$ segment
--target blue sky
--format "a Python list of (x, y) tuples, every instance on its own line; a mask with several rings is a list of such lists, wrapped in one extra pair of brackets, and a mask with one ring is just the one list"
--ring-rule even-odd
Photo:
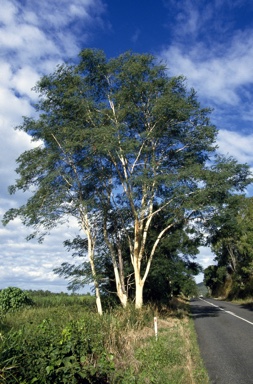
[[(203, 106), (213, 107), (212, 120), (219, 130), (218, 143), (220, 152), (234, 156), (240, 162), (247, 162), (252, 168), (253, 162), (253, 4), (250, 0), (144, 0), (42, 0), (1, 0), (0, 26), (0, 220), (6, 209), (19, 206), (28, 196), (21, 193), (10, 197), (6, 188), (15, 181), (15, 160), (23, 151), (32, 147), (29, 137), (13, 129), (22, 121), (22, 115), (32, 116), (34, 112), (32, 106), (37, 96), (31, 89), (42, 75), (53, 72), (57, 64), (75, 58), (80, 50), (87, 47), (103, 49), (108, 57), (114, 57), (128, 50), (140, 53), (151, 53), (166, 62), (170, 75), (186, 75), (188, 87), (194, 87)], [(29, 230), (21, 225), (18, 219), (6, 227), (0, 226), (0, 289), (12, 285), (27, 289), (48, 289), (52, 291), (66, 291), (66, 281), (54, 275), (52, 269), (65, 261), (72, 261), (71, 256), (63, 249), (62, 241), (77, 233), (77, 228), (74, 222), (57, 229), (41, 244), (25, 241), (25, 237), (29, 234)], [(202, 248), (198, 261), (205, 267), (213, 262), (209, 249)]]

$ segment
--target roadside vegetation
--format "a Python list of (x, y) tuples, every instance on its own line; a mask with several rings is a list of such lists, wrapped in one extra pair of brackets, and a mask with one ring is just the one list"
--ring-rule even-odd
[[(244, 220), (249, 201), (243, 194), (253, 179), (248, 164), (240, 164), (233, 158), (218, 155), (216, 141), (218, 131), (210, 119), (210, 109), (201, 106), (193, 89), (188, 89), (184, 76), (170, 77), (165, 63), (161, 63), (152, 55), (127, 52), (115, 58), (107, 58), (104, 52), (96, 49), (84, 49), (74, 62), (57, 66), (53, 73), (42, 77), (34, 88), (38, 96), (34, 117), (25, 117), (18, 129), (29, 136), (38, 145), (21, 154), (17, 160), (17, 180), (8, 188), (11, 194), (21, 191), (31, 193), (23, 206), (9, 208), (1, 220), (5, 225), (17, 218), (32, 231), (26, 240), (37, 238), (40, 243), (54, 228), (74, 220), (80, 230), (78, 237), (64, 240), (64, 246), (77, 260), (72, 264), (65, 261), (53, 271), (68, 281), (68, 289), (75, 292), (87, 284), (92, 284), (95, 296), (53, 295), (49, 293), (20, 292), (12, 288), (2, 293), (1, 316), (1, 339), (0, 376), (3, 383), (100, 383), (140, 384), (169, 383), (205, 383), (207, 379), (199, 358), (194, 331), (185, 306), (173, 298), (182, 294), (186, 297), (199, 295), (194, 278), (203, 269), (196, 260), (200, 245), (210, 245), (219, 257), (218, 275), (209, 277), (216, 284), (230, 266), (237, 273), (252, 275), (251, 238), (244, 238), (244, 224), (251, 228), (252, 220)], [(158, 318), (159, 335), (156, 341), (153, 327), (154, 316)], [(248, 264), (242, 263), (236, 255), (250, 255)], [(232, 239), (236, 241), (236, 251), (231, 252)], [(228, 251), (229, 257), (224, 259), (224, 250)]]
[(204, 271), (204, 281), (209, 290), (210, 295), (214, 297), (219, 297), (230, 300), (244, 300), (252, 302), (253, 288), (253, 197), (235, 196), (230, 201), (228, 205), (225, 205), (221, 216), (213, 221), (212, 234), (209, 239), (209, 243), (215, 255), (216, 264), (208, 266)]
[[(56, 294), (40, 291), (31, 291), (24, 293), (31, 298), (30, 304), (14, 308), (9, 308), (6, 312), (2, 310), (0, 328), (0, 383), (50, 383), (54, 384), (61, 383), (114, 383), (127, 384), (136, 383), (140, 384), (163, 383), (208, 383), (207, 375), (200, 358), (192, 321), (188, 316), (188, 307), (186, 301), (175, 299), (171, 300), (170, 306), (159, 308), (146, 305), (140, 310), (136, 310), (130, 303), (126, 309), (118, 307), (107, 309), (102, 317), (96, 311), (95, 297), (90, 295), (76, 295)], [(156, 340), (154, 329), (154, 316), (157, 316), (158, 336)]]

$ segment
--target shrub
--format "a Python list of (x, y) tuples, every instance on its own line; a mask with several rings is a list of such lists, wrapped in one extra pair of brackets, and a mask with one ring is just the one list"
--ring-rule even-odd
[(0, 291), (0, 309), (2, 313), (6, 313), (9, 311), (13, 311), (18, 309), (26, 305), (33, 305), (33, 301), (28, 297), (26, 293), (21, 290), (20, 288), (14, 287), (9, 287)]
[[(82, 320), (68, 322), (65, 326), (61, 326), (51, 319), (45, 319), (37, 326), (33, 328), (25, 327), (17, 331), (10, 331), (2, 340), (0, 350), (0, 373), (4, 374), (4, 382), (10, 384), (19, 382), (22, 383), (42, 383), (67, 384), (92, 383), (101, 384), (110, 382), (109, 379), (114, 374), (115, 366), (114, 368), (113, 354), (107, 352), (105, 348), (106, 340), (108, 336), (103, 329), (103, 324), (98, 316), (91, 316), (87, 314)], [(5, 367), (9, 368), (8, 372)]]

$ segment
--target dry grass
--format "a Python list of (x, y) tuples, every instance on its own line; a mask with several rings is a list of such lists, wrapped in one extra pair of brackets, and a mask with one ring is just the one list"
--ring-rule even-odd
[[(112, 356), (115, 369), (115, 376), (110, 383), (131, 384), (208, 384), (208, 379), (199, 354), (193, 322), (188, 315), (188, 305), (186, 300), (173, 298), (170, 307), (163, 306), (158, 308), (146, 305), (142, 310), (136, 310), (131, 305), (126, 309), (118, 308), (99, 319), (99, 331), (101, 336), (99, 340), (104, 341), (104, 349), (108, 355)], [(32, 328), (40, 323), (44, 312), (38, 308), (35, 310), (23, 311), (17, 316), (13, 316), (8, 325), (12, 327), (25, 325)], [(77, 318), (77, 313), (71, 311), (71, 319), (63, 307), (61, 317), (58, 310), (50, 308), (44, 313), (49, 317), (57, 320), (60, 324), (65, 320), (72, 320), (73, 313)], [(155, 338), (154, 325), (154, 316), (157, 317), (158, 339)], [(6, 372), (2, 369), (0, 373), (0, 379)], [(12, 367), (6, 367), (3, 369), (12, 369)], [(92, 315), (97, 322), (96, 315)], [(78, 314), (80, 318), (84, 315)]]
[[(196, 339), (196, 336), (192, 321), (188, 316), (188, 305), (186, 301), (182, 300), (174, 299), (173, 304), (173, 309), (169, 308), (161, 308), (159, 314), (157, 309), (151, 308), (144, 309), (144, 313), (137, 313), (137, 326), (130, 326), (131, 321), (127, 322), (124, 328), (120, 327), (116, 329), (116, 323), (111, 325), (110, 336), (107, 340), (110, 345), (108, 345), (110, 351), (115, 357), (114, 361), (117, 371), (125, 372), (130, 369), (137, 381), (133, 381), (133, 383), (144, 384), (149, 384), (153, 383), (158, 384), (208, 384), (208, 378), (201, 359)], [(157, 316), (158, 336), (158, 340), (156, 341), (154, 330), (154, 316)], [(124, 322), (123, 318), (116, 317), (118, 321)]]

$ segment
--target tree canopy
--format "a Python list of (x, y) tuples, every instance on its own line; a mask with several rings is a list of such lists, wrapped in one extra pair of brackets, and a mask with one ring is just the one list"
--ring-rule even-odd
[[(224, 287), (229, 279), (230, 285), (229, 290), (236, 295), (240, 295), (249, 294), (248, 289), (244, 288), (248, 285), (252, 295), (253, 267), (253, 201), (252, 197), (237, 196), (233, 196), (218, 217), (213, 221), (213, 225), (209, 242), (214, 253), (217, 266), (211, 266), (205, 270), (205, 276), (206, 284), (214, 291), (224, 291)], [(212, 276), (210, 280), (210, 270)]]
[[(69, 216), (76, 217), (80, 227), (87, 239), (87, 249), (99, 303), (99, 287), (94, 256), (98, 234), (102, 234), (104, 243), (110, 253), (115, 279), (117, 294), (123, 306), (127, 304), (126, 278), (122, 256), (122, 241), (127, 242), (128, 253), (134, 275), (135, 301), (137, 309), (143, 305), (143, 289), (160, 242), (176, 225), (189, 226), (191, 221), (209, 220), (232, 194), (243, 191), (250, 181), (248, 166), (239, 164), (233, 159), (219, 156), (216, 151), (217, 128), (209, 121), (210, 109), (201, 107), (194, 90), (188, 90), (184, 77), (169, 77), (166, 67), (158, 62), (152, 55), (127, 52), (116, 58), (107, 59), (103, 51), (86, 49), (80, 52), (78, 64), (58, 66), (54, 73), (43, 77), (34, 89), (41, 96), (36, 107), (38, 115), (34, 118), (25, 118), (19, 129), (29, 134), (39, 146), (23, 153), (17, 160), (19, 177), (14, 186), (10, 187), (10, 192), (31, 190), (31, 195), (26, 204), (19, 208), (9, 210), (4, 217), (5, 224), (17, 216), (22, 218), (24, 224), (35, 228), (35, 234), (41, 236)], [(159, 214), (163, 216), (163, 224), (148, 247), (148, 241), (153, 222)]]

